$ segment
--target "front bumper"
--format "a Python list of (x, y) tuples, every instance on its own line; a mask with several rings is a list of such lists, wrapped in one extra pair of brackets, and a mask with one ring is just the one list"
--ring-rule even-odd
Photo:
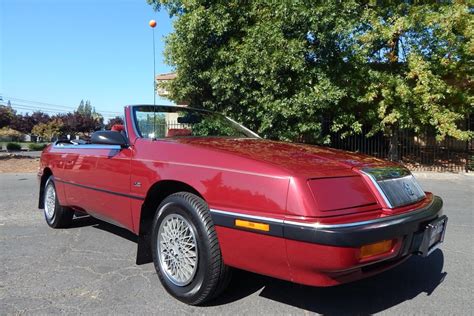
[(366, 221), (350, 223), (329, 225), (314, 224), (284, 221), (283, 237), (288, 239), (326, 245), (344, 247), (357, 247), (383, 240), (393, 239), (415, 233), (421, 229), (428, 222), (441, 216), (443, 203), (442, 199), (437, 196), (433, 196), (431, 203), (424, 207), (410, 212), (397, 215), (384, 217)]
[[(362, 222), (358, 222), (345, 225), (328, 225), (323, 228), (315, 226), (305, 226), (299, 230), (300, 234), (293, 233), (297, 228), (290, 228), (287, 243), (288, 260), (296, 283), (318, 286), (330, 286), (348, 282), (371, 276), (392, 268), (406, 260), (413, 254), (428, 255), (443, 241), (444, 231), (437, 243), (433, 246), (430, 242), (431, 229), (436, 229), (436, 223), (442, 222), (444, 230), (448, 218), (442, 215), (442, 202), (441, 198), (434, 196), (431, 202), (424, 207), (403, 214)], [(359, 250), (361, 246), (384, 240), (392, 240), (396, 241), (391, 251), (376, 257), (361, 261)]]

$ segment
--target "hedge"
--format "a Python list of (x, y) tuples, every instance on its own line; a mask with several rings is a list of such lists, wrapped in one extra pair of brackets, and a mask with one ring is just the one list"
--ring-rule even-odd
[(12, 151), (20, 151), (21, 149), (21, 145), (17, 143), (16, 143), (11, 142), (6, 145), (7, 150)]
[(29, 150), (34, 151), (41, 151), (48, 146), (46, 145), (48, 144), (40, 144), (32, 143), (28, 145)]

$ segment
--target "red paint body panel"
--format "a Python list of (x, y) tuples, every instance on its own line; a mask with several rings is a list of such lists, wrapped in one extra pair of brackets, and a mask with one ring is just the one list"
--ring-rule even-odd
[[(290, 240), (286, 240), (289, 263), (294, 282), (307, 285), (328, 286), (337, 285), (349, 281), (351, 281), (374, 274), (367, 272), (367, 276), (361, 269), (368, 264), (359, 261), (359, 248), (338, 247), (301, 242)], [(394, 244), (390, 253), (375, 258), (369, 263), (373, 263), (393, 258), (397, 256), (402, 242), (399, 241)], [(344, 274), (345, 278), (341, 278)]]
[(217, 232), (218, 238), (222, 248), (222, 253), (225, 263), (230, 266), (253, 272), (291, 281), (293, 281), (288, 264), (284, 239), (250, 232), (237, 230), (224, 227), (217, 226)]
[[(125, 123), (130, 146), (117, 151), (98, 149), (65, 149), (49, 147), (42, 154), (40, 176), (46, 167), (50, 169), (57, 180), (58, 196), (61, 204), (82, 209), (97, 217), (124, 227), (138, 234), (143, 201), (153, 185), (163, 180), (179, 181), (192, 187), (200, 194), (212, 209), (284, 220), (307, 222), (334, 223), (352, 222), (377, 218), (396, 212), (407, 212), (429, 202), (429, 198), (414, 205), (396, 210), (387, 210), (382, 198), (369, 180), (357, 170), (364, 167), (391, 166), (396, 165), (373, 157), (321, 147), (253, 139), (207, 138), (190, 137), (155, 140), (140, 138), (133, 127), (131, 107), (126, 107)], [(314, 244), (224, 227), (216, 226), (219, 242), (225, 263), (231, 266), (299, 283), (324, 286), (336, 284), (367, 275), (361, 272), (358, 257), (358, 249)]]

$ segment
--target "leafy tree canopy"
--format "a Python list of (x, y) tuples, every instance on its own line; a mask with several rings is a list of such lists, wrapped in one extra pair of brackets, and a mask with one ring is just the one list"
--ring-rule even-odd
[(12, 121), (15, 117), (16, 116), (16, 112), (11, 106), (7, 105), (0, 105), (0, 128), (6, 127), (10, 125)]
[(32, 134), (39, 136), (46, 140), (51, 141), (52, 138), (60, 135), (64, 124), (62, 120), (57, 118), (54, 119), (46, 123), (40, 123), (36, 125), (32, 128)]
[(72, 113), (60, 114), (55, 117), (59, 119), (64, 123), (61, 129), (63, 135), (64, 134), (67, 135), (68, 133), (72, 135), (78, 133), (89, 134), (92, 132), (102, 129), (103, 125), (103, 117), (98, 118), (88, 115), (82, 114), (76, 111)]
[(156, 9), (166, 8), (174, 18), (174, 31), (166, 39), (166, 61), (176, 69), (178, 76), (168, 87), (175, 101), (186, 100), (192, 105), (227, 113), (266, 137), (297, 141), (322, 141), (322, 119), (329, 120), (331, 131), (362, 132), (362, 126), (370, 126), (370, 133), (383, 132), (388, 135), (397, 127), (419, 129), (428, 125), (435, 129), (440, 140), (447, 135), (460, 139), (469, 139), (474, 134), (461, 128), (460, 124), (465, 116), (473, 111), (473, 77), (474, 31), (473, 10), (468, 1), (441, 1), (437, 2), (405, 1), (389, 5), (381, 1), (331, 1), (315, 3), (311, 1), (273, 1), (269, 0), (249, 1), (234, 0), (218, 1), (196, 0), (146, 0)]
[(14, 129), (26, 134), (30, 133), (33, 127), (34, 126), (40, 123), (46, 123), (50, 121), (51, 117), (47, 114), (40, 111), (36, 111), (31, 114), (27, 113), (25, 115), (17, 114), (11, 122), (10, 126)]
[(12, 139), (13, 140), (20, 140), (23, 135), (22, 133), (18, 131), (8, 127), (2, 127), (4, 128), (0, 128), (0, 137), (8, 137)]
[(61, 132), (66, 135), (68, 134), (72, 135), (77, 133), (88, 134), (95, 131), (102, 129), (104, 125), (104, 120), (102, 115), (98, 113), (88, 100), (87, 101), (81, 100), (76, 111), (63, 114), (58, 114), (55, 118), (62, 120)]
[[(85, 100), (87, 101), (85, 103), (84, 100), (81, 100), (80, 104), (78, 105), (77, 112), (82, 115), (88, 116), (92, 116), (93, 112), (93, 109), (89, 100)], [(94, 111), (95, 113), (95, 110)]]
[[(22, 114), (13, 109), (9, 103), (6, 105), (0, 105), (0, 128), (7, 127), (25, 134), (32, 133), (37, 133), (40, 129), (50, 129), (60, 125), (60, 134), (74, 134), (76, 133), (89, 134), (94, 131), (99, 130), (104, 127), (104, 117), (94, 109), (88, 99), (85, 103), (82, 99), (76, 111), (51, 116), (46, 113), (40, 111), (36, 111), (31, 114)], [(46, 138), (52, 138), (43, 135), (35, 134)], [(62, 121), (62, 125), (58, 123), (58, 120)], [(114, 119), (122, 120), (118, 117)], [(35, 126), (34, 132), (32, 131)], [(47, 131), (47, 133), (52, 133)]]

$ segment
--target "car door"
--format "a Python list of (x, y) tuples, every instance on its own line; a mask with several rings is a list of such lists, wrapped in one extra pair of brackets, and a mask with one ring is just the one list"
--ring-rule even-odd
[(131, 149), (127, 148), (117, 149), (117, 146), (103, 145), (95, 145), (83, 145), (74, 152), (68, 153), (65, 164), (66, 173), (69, 180), (66, 186), (66, 193), (68, 204), (82, 208), (91, 215), (98, 218), (129, 229), (133, 228), (130, 209), (130, 169)]

